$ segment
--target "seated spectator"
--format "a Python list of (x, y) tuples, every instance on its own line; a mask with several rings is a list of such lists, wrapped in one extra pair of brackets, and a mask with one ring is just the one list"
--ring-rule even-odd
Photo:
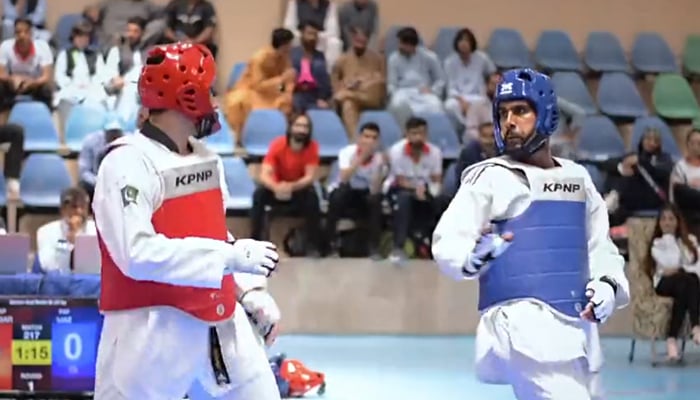
[[(669, 186), (670, 173), (673, 167), (673, 162), (671, 156), (663, 151), (659, 132), (650, 128), (643, 136), (639, 143), (637, 152), (620, 158), (606, 161), (601, 164), (601, 169), (606, 172), (612, 179), (611, 184), (614, 189), (607, 196), (619, 196), (619, 209), (610, 211), (612, 215), (611, 227), (624, 222), (629, 215), (640, 211), (659, 210), (668, 198), (666, 191)], [(610, 205), (617, 202), (607, 198)]]
[(686, 150), (687, 154), (685, 158), (677, 162), (673, 169), (670, 180), (671, 184), (670, 192), (671, 200), (680, 208), (691, 231), (696, 237), (700, 237), (700, 130), (694, 129), (688, 133), (686, 140)]
[(687, 313), (691, 323), (693, 340), (696, 344), (700, 345), (700, 281), (697, 274), (699, 249), (696, 237), (688, 233), (684, 223), (677, 209), (672, 206), (667, 206), (662, 209), (657, 221), (653, 237), (644, 266), (645, 272), (652, 279), (656, 295), (673, 298), (673, 304), (667, 338), (667, 353), (669, 361), (680, 361), (678, 345), (679, 334)]
[(444, 68), (447, 85), (447, 98), (444, 105), (447, 112), (457, 125), (460, 131), (466, 126), (466, 118), (469, 108), (473, 103), (487, 99), (486, 88), (486, 79), (496, 72), (496, 66), (485, 52), (479, 50), (475, 35), (469, 28), (463, 28), (456, 33), (453, 43), (454, 52), (445, 59)]
[(352, 28), (352, 47), (349, 51), (342, 55), (333, 67), (331, 79), (334, 93), (334, 98), (339, 107), (341, 116), (344, 122), (350, 141), (354, 140), (360, 113), (364, 110), (380, 108), (384, 102), (385, 92), (385, 72), (384, 59), (379, 53), (367, 48), (368, 39), (366, 34), (359, 28)]
[(110, 101), (110, 108), (115, 110), (123, 120), (128, 120), (136, 114), (139, 106), (136, 100), (138, 95), (137, 90), (137, 84), (143, 63), (146, 58), (147, 47), (143, 41), (143, 32), (147, 21), (140, 17), (134, 17), (129, 19), (125, 32), (119, 44), (110, 49), (105, 64), (108, 80), (105, 87), (107, 91), (112, 97)]
[(296, 73), (291, 63), (290, 56), (291, 44), (293, 40), (293, 33), (287, 29), (279, 28), (272, 32), (270, 45), (258, 50), (252, 57), (234, 88), (227, 93), (224, 100), (224, 112), (226, 119), (234, 134), (237, 148), (241, 148), (243, 139), (243, 126), (250, 111), (258, 109), (278, 109), (289, 116), (292, 110), (292, 95), (294, 88)]
[(301, 45), (291, 49), (291, 61), (296, 73), (296, 81), (293, 94), (293, 105), (295, 112), (301, 113), (314, 108), (329, 109), (332, 98), (332, 88), (326, 60), (323, 54), (316, 49), (316, 43), (318, 38), (319, 28), (312, 22), (301, 23), (300, 29), (301, 35)]
[(79, 186), (85, 190), (91, 200), (93, 197), (97, 174), (101, 160), (103, 158), (108, 145), (115, 140), (123, 136), (123, 125), (120, 119), (116, 115), (112, 115), (106, 118), (103, 130), (92, 133), (86, 136), (83, 141), (78, 160), (79, 178)]
[(90, 208), (88, 194), (81, 187), (67, 188), (60, 196), (60, 219), (46, 224), (40, 227), (37, 232), (37, 255), (41, 269), (46, 272), (70, 273), (73, 269), (73, 252), (76, 236), (80, 234), (96, 235), (96, 228), (93, 220), (87, 218)]
[(442, 171), (442, 155), (440, 149), (427, 141), (427, 123), (423, 118), (411, 117), (406, 124), (406, 138), (393, 145), (389, 151), (389, 159), (391, 172), (387, 181), (389, 198), (392, 203), (393, 217), (393, 250), (389, 259), (395, 263), (400, 263), (406, 258), (404, 247), (411, 228), (418, 228), (430, 236), (437, 220), (440, 207), (437, 197), (441, 193)]
[(389, 109), (397, 116), (399, 121), (405, 120), (404, 115), (423, 113), (435, 113), (442, 112), (442, 103), (441, 98), (445, 85), (444, 74), (438, 58), (435, 53), (422, 46), (418, 46), (419, 38), (417, 31), (412, 27), (407, 27), (400, 30), (397, 34), (399, 41), (399, 49), (389, 56), (387, 68), (387, 91), (390, 98)]
[(47, 6), (47, 0), (35, 0), (31, 1), (21, 0), (3, 0), (2, 6), (3, 14), (3, 24), (2, 39), (6, 39), (12, 37), (14, 33), (14, 24), (17, 19), (27, 19), (31, 21), (34, 27), (33, 32), (33, 39), (40, 39), (45, 41), (49, 41), (51, 37), (51, 32), (45, 29)]
[(54, 100), (56, 104), (62, 123), (66, 120), (71, 110), (74, 105), (83, 103), (102, 107), (106, 106), (107, 94), (104, 85), (104, 80), (106, 76), (106, 68), (102, 54), (98, 51), (89, 47), (90, 35), (90, 27), (82, 22), (72, 27), (70, 38), (72, 46), (58, 53), (54, 69), (54, 81), (59, 89)]
[(143, 37), (143, 43), (154, 44), (162, 38), (165, 27), (165, 22), (162, 16), (162, 7), (149, 0), (101, 0), (96, 6), (96, 12), (90, 10), (88, 14), (92, 15), (97, 14), (97, 40), (103, 53), (108, 52), (110, 48), (118, 44), (121, 36), (125, 30), (129, 19), (135, 17), (141, 17), (147, 22)]
[(299, 214), (304, 216), (306, 222), (305, 226), (308, 240), (307, 247), (310, 251), (306, 255), (317, 255), (321, 248), (320, 243), (320, 222), (321, 216), (319, 204), (319, 199), (313, 186), (317, 179), (316, 175), (320, 161), (319, 154), (319, 144), (310, 136), (313, 130), (308, 116), (301, 114), (292, 117), (287, 134), (272, 141), (263, 162), (259, 180), (261, 185), (254, 192), (251, 213), (252, 232), (251, 237), (260, 241), (263, 235), (266, 207), (284, 204), (293, 206)]
[(377, 258), (382, 222), (382, 208), (381, 187), (386, 167), (385, 157), (379, 150), (380, 127), (374, 123), (366, 123), (360, 129), (358, 142), (345, 147), (339, 152), (338, 159), (339, 172), (336, 180), (330, 183), (328, 190), (329, 194), (329, 201), (326, 222), (326, 233), (325, 237), (329, 242), (332, 253), (336, 251), (337, 229), (337, 223), (342, 217), (346, 216), (349, 209), (362, 211), (361, 215), (368, 215), (368, 241), (370, 248), (370, 257)]
[(0, 145), (9, 144), (9, 147), (5, 153), (4, 158), (4, 171), (6, 190), (6, 196), (8, 200), (19, 200), (20, 190), (20, 183), (19, 181), (24, 154), (24, 130), (21, 125), (12, 124), (0, 125)]
[(497, 155), (492, 118), (490, 120), (483, 122), (479, 128), (479, 134), (477, 139), (470, 139), (462, 149), (458, 157), (455, 171), (456, 175), (456, 182), (461, 182), (461, 177), (462, 173), (467, 167)]
[(375, 0), (347, 0), (339, 7), (338, 14), (339, 26), (344, 50), (349, 49), (352, 45), (352, 37), (354, 29), (358, 29), (365, 33), (370, 43), (376, 43), (379, 35), (379, 8)]
[(479, 126), (486, 121), (492, 121), (493, 117), (493, 113), (492, 104), (497, 86), (501, 79), (501, 75), (500, 72), (494, 72), (485, 78), (485, 85), (486, 95), (483, 100), (474, 102), (468, 107), (465, 119), (465, 130), (462, 138), (463, 142), (468, 142), (469, 140), (478, 138), (479, 132)]
[(208, 0), (171, 0), (167, 6), (165, 12), (165, 18), (166, 28), (164, 32), (164, 38), (166, 43), (171, 43), (179, 41), (205, 45), (211, 52), (215, 59), (219, 48), (214, 42), (214, 38), (215, 28), (217, 23), (216, 12), (213, 5)]
[(45, 103), (49, 109), (53, 108), (53, 91), (52, 78), (53, 55), (47, 41), (32, 39), (32, 21), (25, 19), (16, 19), (15, 24), (15, 38), (4, 40), (0, 46), (0, 111), (8, 110), (12, 108), (18, 95), (30, 96), (33, 100)]
[(316, 41), (316, 49), (323, 53), (327, 62), (328, 71), (331, 68), (342, 53), (342, 42), (340, 38), (337, 9), (334, 1), (324, 0), (289, 0), (287, 6), (284, 19), (283, 26), (294, 33), (297, 38), (303, 40), (303, 29), (308, 23), (312, 23), (319, 31), (319, 40)]

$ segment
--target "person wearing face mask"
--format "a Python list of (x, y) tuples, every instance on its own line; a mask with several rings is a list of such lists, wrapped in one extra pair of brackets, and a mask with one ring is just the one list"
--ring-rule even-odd
[(277, 138), (272, 141), (264, 158), (259, 178), (260, 184), (253, 194), (253, 202), (250, 215), (252, 227), (251, 237), (259, 239), (267, 235), (264, 231), (264, 222), (267, 207), (284, 204), (290, 205), (301, 215), (305, 218), (305, 225), (308, 241), (307, 245), (309, 249), (306, 255), (317, 256), (321, 249), (320, 240), (320, 223), (321, 215), (319, 205), (319, 199), (313, 186), (320, 162), (319, 145), (312, 137), (313, 131), (310, 118), (304, 114), (298, 114), (291, 117), (287, 134)]
[(97, 356), (95, 400), (144, 400), (181, 399), (188, 393), (190, 399), (280, 400), (275, 379), (269, 367), (263, 344), (271, 344), (275, 339), (281, 312), (266, 289), (268, 276), (275, 270), (279, 257), (274, 244), (250, 239), (235, 239), (227, 230), (225, 208), (228, 193), (221, 158), (206, 147), (202, 139), (220, 129), (215, 107), (210, 96), (216, 73), (214, 58), (206, 47), (194, 44), (177, 43), (153, 48), (148, 53), (138, 81), (138, 91), (142, 107), (148, 110), (147, 119), (137, 133), (111, 142), (97, 174), (93, 205), (101, 257), (101, 291), (99, 304), (104, 320)]
[(498, 86), (493, 105), (494, 137), (499, 156), (475, 164), (463, 172), (459, 190), (438, 223), (433, 235), (432, 254), (441, 271), (455, 280), (479, 279), (479, 310), (481, 314), (476, 336), (476, 377), (484, 383), (510, 385), (518, 400), (590, 400), (604, 398), (598, 373), (602, 366), (602, 350), (599, 342), (598, 325), (605, 322), (616, 309), (626, 306), (630, 298), (628, 281), (624, 273), (624, 261), (609, 236), (608, 216), (605, 204), (584, 167), (568, 160), (552, 157), (548, 141), (558, 124), (557, 98), (550, 77), (531, 69), (516, 69), (505, 72)]
[(436, 199), (441, 192), (442, 172), (442, 153), (438, 147), (427, 141), (427, 123), (423, 118), (411, 117), (406, 123), (406, 138), (393, 145), (389, 150), (390, 174), (385, 183), (388, 190), (387, 194), (393, 205), (393, 250), (389, 257), (393, 263), (400, 264), (405, 260), (406, 256), (404, 249), (411, 228), (422, 227), (421, 231), (432, 232), (439, 209)]

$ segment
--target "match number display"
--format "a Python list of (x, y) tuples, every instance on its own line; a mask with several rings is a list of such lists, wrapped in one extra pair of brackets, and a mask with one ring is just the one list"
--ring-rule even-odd
[(52, 344), (50, 340), (13, 340), (12, 345), (12, 364), (18, 366), (48, 366), (52, 364)]

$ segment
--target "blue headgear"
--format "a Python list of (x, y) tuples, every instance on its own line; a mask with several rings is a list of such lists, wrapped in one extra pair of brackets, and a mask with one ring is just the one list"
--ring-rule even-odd
[(550, 78), (546, 75), (531, 69), (526, 68), (506, 71), (497, 87), (493, 103), (493, 112), (495, 143), (499, 153), (503, 154), (506, 150), (506, 145), (501, 131), (499, 112), (499, 105), (503, 102), (519, 100), (525, 100), (535, 109), (537, 120), (534, 133), (523, 145), (522, 151), (529, 155), (540, 149), (556, 129), (558, 124), (559, 114), (556, 95)]

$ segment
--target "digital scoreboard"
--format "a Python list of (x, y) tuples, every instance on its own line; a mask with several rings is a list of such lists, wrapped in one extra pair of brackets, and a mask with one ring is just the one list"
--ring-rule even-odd
[(27, 298), (0, 298), (0, 391), (57, 392), (89, 392), (94, 390), (95, 366), (97, 347), (102, 326), (102, 317), (97, 308), (97, 301), (93, 299)]

